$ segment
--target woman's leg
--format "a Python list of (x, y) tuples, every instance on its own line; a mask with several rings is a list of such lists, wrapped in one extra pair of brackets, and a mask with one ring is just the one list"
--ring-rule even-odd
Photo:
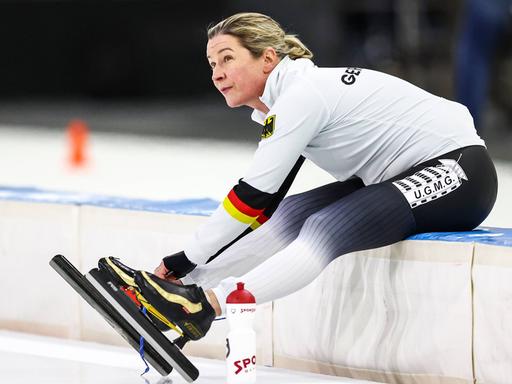
[(344, 182), (336, 182), (308, 191), (285, 198), (270, 219), (256, 230), (242, 238), (209, 263), (198, 267), (188, 275), (192, 281), (206, 289), (216, 285), (223, 279), (229, 276), (241, 276), (290, 244), (297, 236), (306, 219), (314, 213), (322, 209), (333, 202), (356, 191), (364, 186), (360, 179), (351, 179)]
[(239, 278), (230, 277), (222, 281), (213, 290), (223, 312), (226, 297), (234, 288), (237, 281), (243, 281), (248, 289), (254, 294), (258, 303), (262, 303), (283, 297), (309, 284), (336, 257), (353, 251), (379, 247), (393, 243), (403, 239), (414, 232), (415, 228), (414, 218), (407, 203), (399, 191), (388, 183), (365, 187), (333, 203), (312, 215), (306, 220), (297, 238), (286, 247), (260, 265)]
[(496, 197), (496, 173), (484, 147), (475, 147), (460, 149), (412, 168), (392, 180), (362, 188), (314, 213), (304, 223), (297, 238), (266, 261), (238, 279), (231, 277), (224, 280), (212, 290), (223, 311), (226, 296), (234, 289), (236, 281), (242, 280), (260, 303), (270, 301), (287, 295), (307, 285), (333, 260), (339, 256), (350, 252), (384, 246), (397, 242), (420, 230), (469, 230), (480, 224), (490, 212)]

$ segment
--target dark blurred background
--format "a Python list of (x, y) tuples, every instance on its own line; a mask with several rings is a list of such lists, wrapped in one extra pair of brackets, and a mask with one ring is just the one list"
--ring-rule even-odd
[(208, 25), (239, 11), (254, 11), (266, 13), (278, 20), (288, 32), (297, 33), (315, 54), (315, 63), (320, 66), (356, 66), (381, 70), (401, 77), (438, 95), (463, 102), (472, 110), (480, 133), (496, 157), (512, 159), (512, 37), (512, 0), (337, 0), (276, 0), (184, 1), (116, 0), (90, 1), (0, 0), (0, 125), (27, 125), (61, 129), (71, 118), (83, 118), (95, 130), (240, 140), (255, 140), (258, 134), (249, 118), (248, 109), (229, 110), (211, 85), (210, 71), (205, 58), (206, 30)]

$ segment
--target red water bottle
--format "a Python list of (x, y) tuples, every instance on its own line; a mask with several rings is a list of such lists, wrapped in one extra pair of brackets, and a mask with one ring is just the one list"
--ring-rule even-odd
[(226, 300), (226, 316), (229, 326), (229, 332), (227, 338), (227, 353), (226, 357), (227, 367), (227, 384), (243, 384), (256, 382), (256, 337), (253, 325), (256, 309), (256, 301), (254, 297), (248, 290), (244, 289), (244, 283), (238, 281), (237, 289), (230, 293)]

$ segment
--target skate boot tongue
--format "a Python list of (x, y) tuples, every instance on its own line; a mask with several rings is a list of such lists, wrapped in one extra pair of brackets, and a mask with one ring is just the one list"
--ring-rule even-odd
[(124, 264), (117, 258), (109, 256), (110, 257), (101, 258), (98, 262), (98, 268), (103, 271), (112, 276), (116, 280), (119, 285), (124, 285), (132, 287), (136, 287), (136, 284), (134, 280), (135, 270), (132, 269)]
[(148, 272), (140, 271), (135, 272), (135, 280), (142, 294), (151, 306), (169, 321), (177, 325), (183, 332), (188, 337), (194, 341), (203, 337), (209, 329), (215, 317), (215, 312), (207, 300), (203, 290), (195, 285), (178, 285), (162, 279)]

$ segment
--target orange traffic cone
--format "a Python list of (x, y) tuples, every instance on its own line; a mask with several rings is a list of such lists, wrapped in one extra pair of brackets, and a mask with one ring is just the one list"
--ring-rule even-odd
[(87, 159), (86, 154), (88, 137), (89, 133), (89, 129), (87, 125), (84, 121), (76, 119), (69, 122), (67, 129), (68, 140), (69, 146), (69, 158), (70, 164), (74, 167), (80, 167), (85, 165)]

